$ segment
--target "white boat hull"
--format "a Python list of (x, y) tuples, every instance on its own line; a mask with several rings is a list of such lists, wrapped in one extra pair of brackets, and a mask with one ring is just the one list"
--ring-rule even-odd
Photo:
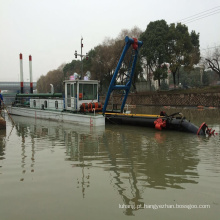
[(27, 108), (10, 106), (9, 108), (8, 106), (8, 110), (11, 115), (16, 115), (38, 119), (38, 118), (43, 119), (60, 121), (65, 122), (72, 123), (80, 125), (93, 126), (101, 126), (105, 125), (105, 118), (103, 115), (83, 114), (77, 113), (79, 114), (74, 113), (57, 111), (46, 110)]

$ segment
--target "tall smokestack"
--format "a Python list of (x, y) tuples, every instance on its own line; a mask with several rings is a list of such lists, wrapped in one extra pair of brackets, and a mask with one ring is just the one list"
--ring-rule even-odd
[(21, 52), (19, 56), (20, 58), (20, 89), (21, 91), (19, 92), (23, 93), (24, 92), (23, 83), (23, 62), (22, 55)]
[(33, 85), (32, 72), (32, 57), (33, 56), (29, 55), (29, 63), (30, 77), (30, 93), (33, 93)]

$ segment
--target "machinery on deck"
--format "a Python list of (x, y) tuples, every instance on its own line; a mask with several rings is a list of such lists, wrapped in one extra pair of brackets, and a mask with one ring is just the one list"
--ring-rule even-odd
[[(106, 119), (108, 121), (119, 124), (126, 124), (143, 126), (154, 127), (158, 130), (166, 129), (182, 131), (189, 132), (199, 135), (214, 135), (216, 130), (209, 129), (205, 122), (199, 127), (198, 127), (190, 122), (179, 112), (171, 115), (167, 115), (163, 110), (159, 115), (135, 114), (131, 114), (123, 113), (125, 104), (132, 84), (132, 80), (134, 73), (136, 63), (139, 50), (143, 44), (143, 42), (139, 41), (135, 38), (130, 38), (126, 35), (125, 41), (125, 45), (122, 53), (111, 81), (107, 94), (102, 112)], [(106, 110), (109, 100), (111, 93), (115, 90), (123, 90), (124, 92), (121, 106), (120, 113)], [(125, 84), (121, 85), (117, 85), (117, 80), (118, 74), (123, 62), (125, 55), (131, 45), (133, 48), (130, 64), (127, 72), (126, 73), (126, 77)]]

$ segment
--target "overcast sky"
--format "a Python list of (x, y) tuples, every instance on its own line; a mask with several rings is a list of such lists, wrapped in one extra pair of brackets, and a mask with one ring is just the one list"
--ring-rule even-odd
[[(32, 54), (33, 78), (35, 82), (42, 75), (46, 75), (48, 71), (57, 69), (61, 64), (71, 62), (74, 58), (74, 50), (80, 51), (80, 41), (82, 35), (84, 44), (83, 53), (84, 54), (103, 42), (105, 38), (116, 38), (123, 29), (132, 29), (135, 25), (144, 31), (149, 23), (149, 22), (164, 19), (169, 24), (197, 14), (204, 16), (195, 21), (195, 17), (192, 17), (193, 22), (186, 23), (190, 31), (193, 30), (200, 34), (200, 47), (203, 54), (208, 47), (220, 46), (220, 4), (219, 0), (155, 0), (151, 1), (147, 0), (77, 0), (0, 0), (0, 81), (19, 81), (20, 68), (19, 65), (19, 54), (23, 53), (24, 81), (29, 81), (29, 71), (28, 56)], [(207, 13), (200, 14), (202, 11)]]

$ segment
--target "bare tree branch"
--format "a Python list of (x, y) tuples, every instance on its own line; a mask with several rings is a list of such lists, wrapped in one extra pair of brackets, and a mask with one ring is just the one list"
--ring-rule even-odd
[[(217, 61), (217, 60), (214, 59), (212, 60), (206, 58), (205, 60), (209, 61), (208, 62), (208, 67), (210, 68), (220, 76), (220, 72), (219, 65)], [(213, 61), (213, 60), (216, 62), (215, 64)]]

